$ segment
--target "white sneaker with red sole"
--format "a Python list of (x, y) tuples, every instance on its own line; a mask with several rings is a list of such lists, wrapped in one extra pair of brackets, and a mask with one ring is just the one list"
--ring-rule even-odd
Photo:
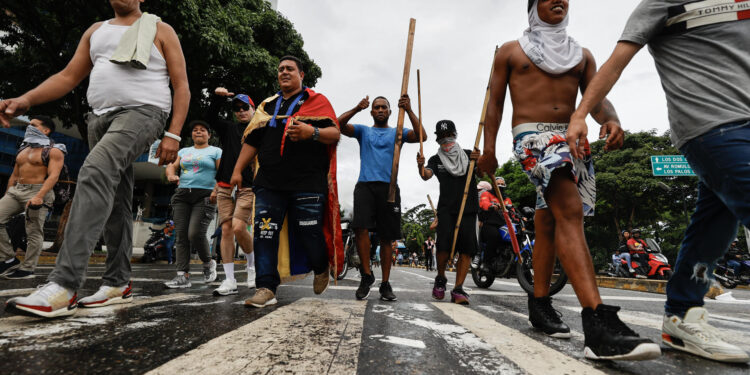
[(41, 286), (34, 292), (28, 296), (12, 298), (6, 302), (6, 311), (13, 314), (27, 315), (38, 317), (52, 318), (73, 315), (77, 310), (77, 294), (72, 290), (67, 289), (60, 285), (54, 282), (50, 282)]
[(126, 286), (118, 287), (108, 286), (102, 285), (96, 293), (92, 295), (79, 300), (79, 307), (90, 308), (100, 307), (115, 304), (131, 303), (133, 299), (132, 296), (132, 283), (129, 282)]

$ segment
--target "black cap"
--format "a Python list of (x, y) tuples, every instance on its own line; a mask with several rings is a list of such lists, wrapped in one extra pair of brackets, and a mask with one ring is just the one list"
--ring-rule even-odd
[(527, 12), (530, 12), (533, 6), (536, 1), (537, 0), (528, 0)]
[(436, 124), (436, 128), (435, 133), (438, 139), (442, 138), (449, 134), (453, 134), (457, 133), (455, 125), (451, 120), (441, 120)]
[(193, 128), (196, 126), (200, 126), (204, 127), (207, 131), (211, 132), (211, 128), (209, 124), (205, 121), (201, 120), (194, 120), (189, 123), (188, 127), (192, 133)]

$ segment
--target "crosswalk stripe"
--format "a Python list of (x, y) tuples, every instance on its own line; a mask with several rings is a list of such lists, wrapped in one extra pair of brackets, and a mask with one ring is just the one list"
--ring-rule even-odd
[(432, 304), (456, 322), (469, 330), (486, 342), (494, 346), (497, 351), (530, 374), (538, 374), (542, 375), (551, 374), (605, 374), (593, 367), (546, 346), (538, 341), (525, 335), (514, 329), (505, 326), (475, 311), (455, 304), (439, 303)]
[[(510, 310), (500, 310), (492, 306), (479, 306), (476, 308), (483, 310), (495, 313), (502, 314), (507, 314), (512, 315), (525, 320), (528, 321), (528, 315), (527, 315)], [(584, 340), (584, 336), (581, 332), (571, 329), (571, 335), (572, 337), (580, 340)]]
[[(261, 373), (291, 373), (330, 374), (352, 373), (357, 367), (366, 302), (346, 300), (303, 298), (291, 304), (281, 307), (250, 323), (209, 341), (153, 370), (147, 374)], [(236, 351), (237, 347), (249, 348), (245, 351)]]

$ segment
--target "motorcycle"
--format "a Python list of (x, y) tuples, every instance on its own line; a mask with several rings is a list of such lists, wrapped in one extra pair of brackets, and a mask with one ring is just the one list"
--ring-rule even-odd
[[(642, 264), (634, 258), (632, 258), (630, 267), (635, 271), (630, 273), (627, 263), (624, 259), (620, 259), (620, 263), (616, 266), (610, 263), (606, 271), (606, 274), (613, 277), (634, 278), (644, 278), (662, 280), (669, 280), (673, 272), (665, 255), (661, 252), (661, 248), (655, 240), (648, 237), (645, 241), (647, 245), (644, 249), (648, 258), (646, 264)], [(624, 248), (621, 248), (621, 252), (628, 251)]]
[(144, 249), (144, 254), (140, 261), (143, 263), (151, 263), (158, 260), (164, 260), (171, 261), (170, 256), (171, 250), (167, 247), (170, 246), (169, 236), (165, 233), (163, 228), (157, 229), (150, 227), (151, 235), (146, 241), (143, 247)]
[(344, 243), (344, 255), (342, 271), (337, 275), (335, 275), (335, 270), (331, 269), (331, 277), (335, 277), (337, 281), (344, 279), (349, 269), (354, 268), (360, 269), (361, 264), (361, 260), (355, 245), (355, 238), (353, 230), (351, 227), (351, 223), (347, 220), (342, 220), (341, 222), (343, 245)]
[(721, 284), (723, 286), (728, 289), (732, 289), (740, 285), (750, 285), (750, 255), (745, 255), (740, 262), (740, 270), (737, 274), (732, 268), (728, 267), (725, 261), (718, 262), (713, 272), (714, 276)]
[[(489, 288), (496, 278), (516, 278), (523, 289), (528, 293), (534, 293), (534, 273), (532, 261), (533, 247), (535, 242), (532, 238), (534, 234), (533, 227), (534, 210), (525, 206), (520, 212), (526, 220), (519, 220), (515, 223), (511, 223), (521, 248), (518, 253), (515, 252), (507, 225), (499, 227), (502, 241), (498, 254), (490, 255), (485, 251), (486, 245), (482, 242), (479, 257), (479, 264), (471, 269), (472, 279), (479, 288)], [(550, 295), (556, 294), (567, 284), (567, 276), (561, 266), (559, 260), (556, 260), (550, 287)]]

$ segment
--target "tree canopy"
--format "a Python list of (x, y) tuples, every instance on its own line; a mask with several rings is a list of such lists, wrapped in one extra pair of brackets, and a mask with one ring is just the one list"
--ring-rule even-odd
[[(174, 28), (179, 36), (186, 60), (191, 99), (188, 121), (203, 116), (208, 107), (208, 93), (218, 86), (227, 87), (230, 91), (247, 93), (257, 103), (277, 90), (276, 70), (279, 58), (286, 54), (298, 56), (303, 62), (305, 73), (304, 85), (312, 87), (322, 75), (321, 70), (303, 49), (303, 40), (290, 21), (274, 10), (263, 0), (162, 0), (144, 2), (140, 10), (157, 15)], [(38, 0), (4, 0), (0, 13), (0, 64), (3, 68), (3, 78), (0, 82), (0, 97), (15, 97), (33, 88), (49, 76), (63, 69), (71, 58), (85, 30), (93, 23), (113, 18), (114, 14), (108, 2), (81, 0), (56, 1)], [(84, 81), (80, 86), (60, 100), (33, 108), (30, 113), (45, 113), (60, 117), (66, 127), (76, 124), (86, 140), (86, 130), (82, 115), (89, 110), (85, 97), (88, 81)]]

